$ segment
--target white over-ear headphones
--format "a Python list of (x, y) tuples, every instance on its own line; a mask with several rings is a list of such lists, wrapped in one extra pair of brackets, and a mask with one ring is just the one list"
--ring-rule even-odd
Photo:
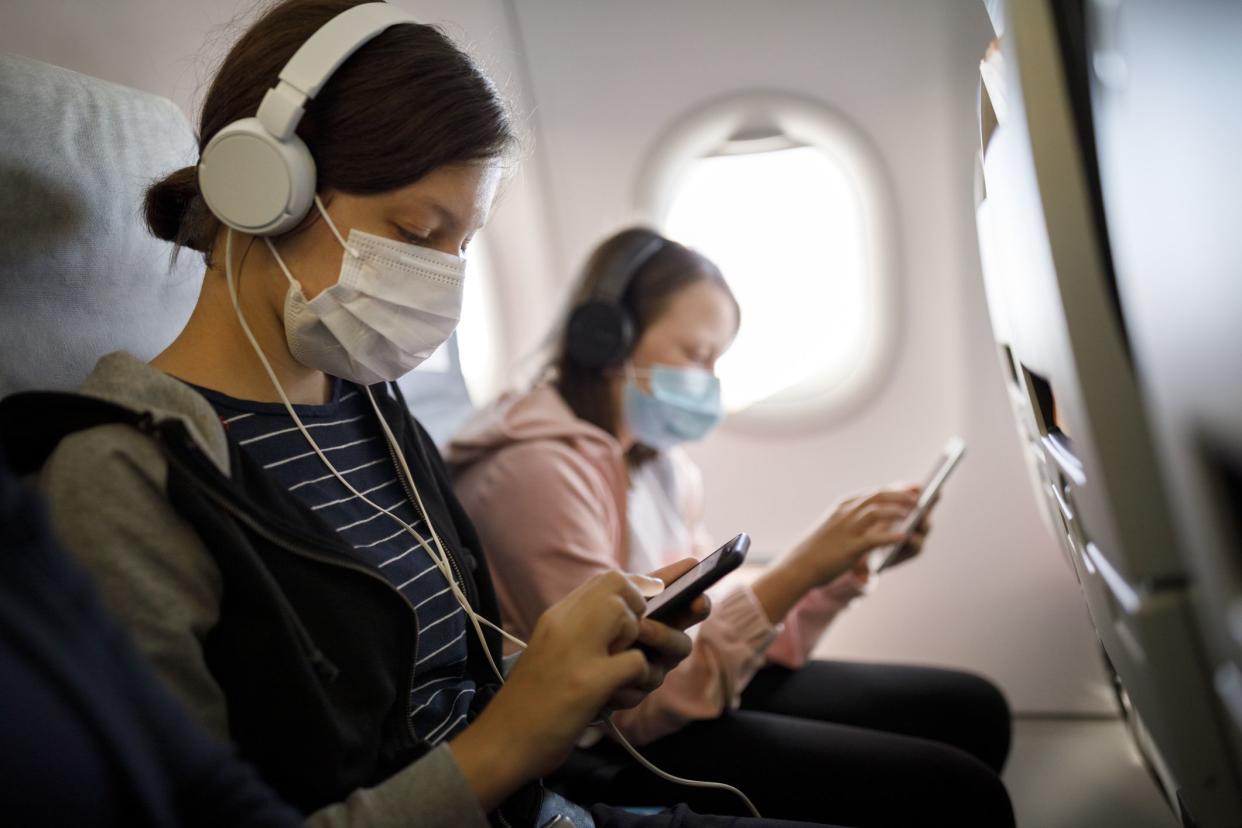
[(198, 167), (199, 188), (208, 207), (220, 221), (241, 232), (262, 236), (278, 235), (296, 226), (311, 208), (316, 190), (316, 167), (310, 152), (295, 132), (306, 107), (340, 65), (366, 43), (393, 25), (418, 21), (388, 3), (376, 2), (355, 6), (330, 19), (298, 49), (279, 74), (279, 83), (265, 94), (256, 116), (235, 121), (222, 128), (203, 149)]

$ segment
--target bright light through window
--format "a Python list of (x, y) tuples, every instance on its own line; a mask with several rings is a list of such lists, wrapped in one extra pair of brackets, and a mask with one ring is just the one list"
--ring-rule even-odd
[[(457, 349), (461, 372), (472, 403), (476, 406), (483, 406), (500, 391), (499, 317), (490, 259), (486, 247), (477, 239), (468, 251), (461, 316), (456, 332)], [(448, 343), (435, 351), (417, 370), (424, 373), (446, 373), (455, 370)]]
[(481, 239), (475, 239), (468, 251), (462, 314), (457, 333), (462, 373), (473, 403), (477, 406), (485, 405), (500, 390), (499, 317), (493, 268), (488, 248)]
[(675, 186), (664, 228), (669, 236), (705, 254), (721, 268), (742, 308), (742, 324), (737, 340), (718, 365), (726, 408), (733, 413), (759, 403), (812, 403), (846, 384), (865, 362), (873, 326), (875, 302), (862, 201), (852, 174), (836, 159), (817, 147), (798, 146), (770, 151), (705, 157), (691, 162)]

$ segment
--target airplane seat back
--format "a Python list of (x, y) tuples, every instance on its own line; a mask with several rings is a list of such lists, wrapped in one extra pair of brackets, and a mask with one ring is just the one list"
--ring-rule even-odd
[[(80, 385), (101, 355), (123, 348), (146, 360), (155, 356), (180, 332), (197, 300), (205, 267), (199, 253), (185, 249), (173, 260), (172, 245), (154, 237), (146, 228), (141, 207), (146, 188), (168, 172), (197, 162), (198, 152), (194, 131), (173, 101), (17, 55), (0, 54), (0, 245), (0, 397), (27, 389), (72, 390)], [(454, 338), (427, 365), (401, 381), (404, 397), (440, 444), (472, 413)]]
[(1080, 582), (1091, 619), (1131, 703), (1136, 740), (1186, 824), (1242, 826), (1242, 801), (1237, 770), (1221, 730), (1221, 713), (1193, 611), (1193, 599), (1130, 350), (1128, 330), (1114, 277), (1091, 136), (1083, 0), (1014, 0), (1006, 4), (1002, 51), (981, 66), (981, 172), (977, 190), (981, 258), (993, 327), (1038, 497), (1044, 504), (1056, 537)]
[(1195, 585), (1206, 653), (1237, 758), (1242, 761), (1242, 506), (1242, 235), (1242, 108), (1237, 105), (1237, 83), (1242, 74), (1242, 4), (1197, 1), (1169, 4), (1093, 0), (1090, 51), (1092, 100), (1103, 197), (1119, 290), (1141, 383), (1151, 412), (1162, 466), (1189, 573)]
[(0, 236), (0, 397), (28, 388), (73, 389), (83, 381), (100, 355), (123, 348), (146, 360), (162, 350), (180, 330), (197, 300), (204, 268), (200, 255), (186, 250), (173, 262), (171, 245), (150, 235), (142, 219), (142, 197), (150, 182), (197, 159), (197, 142), (185, 116), (172, 101), (19, 56), (0, 52)]

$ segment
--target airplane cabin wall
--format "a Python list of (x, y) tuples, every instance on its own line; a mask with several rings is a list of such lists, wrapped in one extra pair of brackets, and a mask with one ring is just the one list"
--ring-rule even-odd
[[(982, 4), (973, 0), (701, 0), (586, 3), (551, 0), (425, 0), (398, 4), (445, 28), (479, 57), (516, 105), (529, 135), (526, 153), (484, 235), (506, 316), (502, 339), (507, 354), (526, 354), (553, 317), (575, 267), (598, 238), (635, 217), (636, 180), (648, 150), (666, 128), (698, 105), (728, 92), (768, 89), (810, 95), (843, 115), (871, 139), (887, 167), (897, 208), (899, 334), (890, 375), (873, 398), (848, 419), (828, 426), (767, 433), (725, 427), (692, 452), (705, 472), (709, 528), (717, 538), (748, 530), (760, 555), (784, 550), (839, 496), (868, 486), (922, 477), (948, 435), (959, 432), (970, 443), (967, 459), (947, 490), (924, 559), (890, 574), (834, 626), (819, 652), (834, 657), (950, 664), (978, 670), (1000, 681), (1016, 710), (1100, 712), (1113, 709), (1083, 607), (1071, 574), (1037, 515), (1000, 379), (979, 275), (970, 188), (977, 137), (973, 108), (979, 58), (990, 34)], [(220, 27), (250, 5), (236, 0), (146, 0), (107, 4), (78, 0), (9, 0), (0, 32), (0, 48), (170, 97), (191, 114), (205, 81), (237, 29)]]
[[(888, 168), (898, 211), (900, 333), (891, 375), (874, 398), (848, 419), (830, 425), (757, 434), (754, 427), (725, 427), (691, 451), (704, 471), (709, 529), (717, 539), (748, 531), (760, 556), (787, 549), (836, 498), (873, 485), (922, 478), (948, 436), (957, 432), (969, 441), (968, 457), (946, 491), (924, 560), (885, 575), (874, 594), (861, 600), (837, 622), (817, 652), (832, 657), (948, 664), (976, 669), (1000, 681), (1016, 710), (1106, 712), (1115, 708), (1072, 574), (1037, 514), (1000, 378), (979, 272), (971, 188), (978, 141), (974, 106), (978, 60), (992, 35), (984, 7), (975, 0), (835, 0), (771, 0), (751, 2), (632, 0), (621, 5), (524, 0), (513, 4), (530, 68), (537, 133), (547, 159), (547, 187), (566, 280), (599, 237), (640, 216), (635, 200), (646, 155), (670, 124), (708, 101), (733, 92), (776, 90), (813, 97), (851, 121), (872, 141)], [(753, 204), (748, 210), (779, 209), (779, 205)], [(781, 245), (778, 237), (755, 243)]]

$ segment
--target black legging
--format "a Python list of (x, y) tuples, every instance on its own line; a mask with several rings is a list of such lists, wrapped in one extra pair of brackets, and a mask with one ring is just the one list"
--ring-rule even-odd
[(668, 810), (654, 815), (641, 815), (629, 813), (617, 808), (604, 805), (594, 805), (590, 811), (597, 828), (833, 828), (822, 824), (778, 820), (767, 818), (758, 819), (729, 816), (697, 814), (683, 804)]
[(813, 660), (797, 671), (771, 665), (759, 671), (742, 693), (742, 710), (753, 710), (849, 725), (932, 740), (963, 749), (1000, 774), (1010, 748), (1011, 728), (1010, 710), (1004, 696), (988, 679), (956, 670), (901, 665)]
[[(814, 661), (795, 671), (770, 666), (759, 672), (743, 694), (741, 708), (713, 720), (696, 722), (641, 749), (654, 764), (676, 775), (729, 783), (744, 790), (764, 816), (860, 826), (1012, 826), (1014, 819), (1008, 796), (997, 774), (1008, 751), (1010, 724), (1008, 707), (999, 691), (984, 679), (958, 671), (893, 665)], [(740, 813), (738, 800), (727, 794), (665, 783), (627, 758), (617, 744), (605, 743), (592, 749), (597, 758), (617, 759), (621, 770), (592, 792), (576, 786), (575, 797), (622, 804), (685, 802), (704, 813)]]

